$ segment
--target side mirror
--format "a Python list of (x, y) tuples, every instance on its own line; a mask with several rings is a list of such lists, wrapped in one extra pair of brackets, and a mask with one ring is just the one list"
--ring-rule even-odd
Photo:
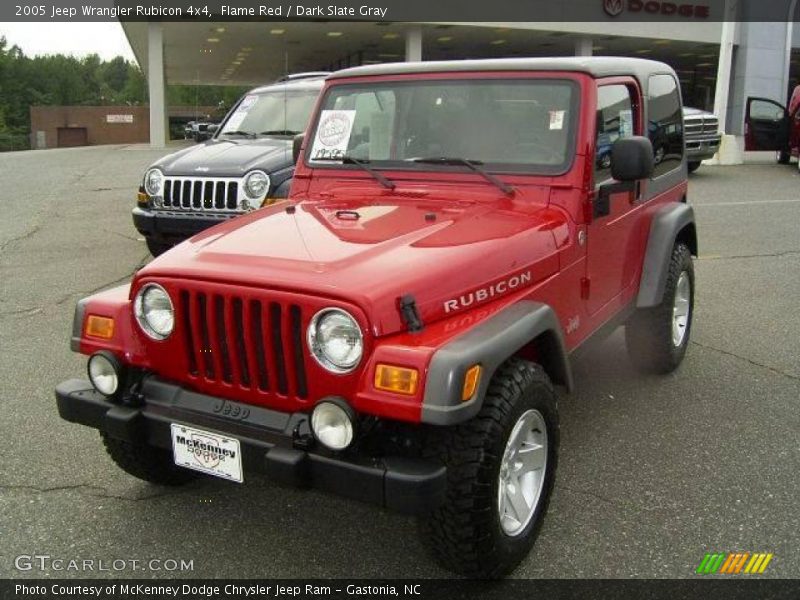
[(639, 136), (618, 139), (612, 146), (611, 153), (611, 174), (615, 180), (623, 182), (630, 182), (648, 178), (652, 175), (654, 167), (654, 156), (652, 144), (647, 137)]
[(636, 190), (636, 182), (642, 179), (648, 178), (652, 175), (654, 167), (653, 151), (652, 144), (647, 137), (639, 136), (633, 136), (625, 138), (619, 138), (611, 147), (611, 174), (615, 181), (601, 186), (593, 204), (593, 217), (601, 217), (610, 214), (610, 198), (611, 194), (623, 192), (631, 192)]
[(305, 134), (301, 133), (296, 135), (293, 139), (292, 152), (293, 159), (293, 163), (296, 164), (299, 158), (302, 147), (304, 140)]
[(207, 126), (207, 131), (210, 135), (211, 134), (215, 133), (219, 128), (219, 124), (215, 123), (212, 123)]

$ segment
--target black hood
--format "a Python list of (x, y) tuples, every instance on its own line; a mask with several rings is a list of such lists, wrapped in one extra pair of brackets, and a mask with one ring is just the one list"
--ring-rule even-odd
[(255, 139), (227, 139), (223, 137), (187, 148), (159, 159), (153, 166), (161, 168), (166, 175), (201, 176), (241, 176), (253, 169), (261, 169), (268, 173), (272, 173), (292, 167), (292, 139), (269, 137), (262, 137)]

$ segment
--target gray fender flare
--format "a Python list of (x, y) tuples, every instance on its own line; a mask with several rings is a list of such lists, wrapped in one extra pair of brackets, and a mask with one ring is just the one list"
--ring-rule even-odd
[[(532, 301), (522, 301), (500, 311), (465, 333), (457, 337), (435, 352), (428, 369), (421, 416), (423, 422), (438, 425), (450, 425), (464, 421), (474, 416), (479, 412), (491, 380), (499, 366), (534, 339), (544, 334), (545, 354), (541, 361), (555, 383), (563, 384), (570, 391), (573, 387), (572, 374), (560, 324), (551, 306)], [(476, 393), (467, 401), (461, 400), (464, 377), (467, 369), (475, 364), (480, 364), (483, 370)]]
[(72, 333), (70, 341), (70, 349), (74, 352), (80, 352), (80, 342), (82, 337), (82, 333), (86, 306), (88, 302), (88, 298), (83, 298), (78, 301), (75, 307), (73, 318)]
[(656, 306), (661, 303), (665, 288), (673, 246), (683, 230), (687, 228), (687, 241), (693, 254), (697, 255), (697, 243), (693, 208), (689, 204), (676, 202), (667, 205), (657, 211), (652, 220), (642, 269), (642, 273), (636, 305), (639, 309)]

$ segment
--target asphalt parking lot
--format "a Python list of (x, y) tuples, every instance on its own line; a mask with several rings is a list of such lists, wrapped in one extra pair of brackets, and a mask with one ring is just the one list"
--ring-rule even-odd
[[(739, 167), (703, 167), (691, 178), (690, 199), (696, 207), (701, 255), (697, 263), (697, 303), (691, 347), (680, 371), (665, 377), (641, 377), (628, 364), (620, 331), (584, 355), (576, 365), (578, 393), (561, 399), (562, 437), (560, 467), (550, 510), (535, 549), (515, 573), (515, 577), (690, 578), (706, 551), (774, 552), (766, 577), (800, 577), (800, 188), (797, 166), (749, 165)], [(130, 577), (447, 577), (423, 554), (412, 519), (319, 493), (288, 490), (252, 477), (244, 487), (204, 479), (179, 490), (154, 487), (125, 475), (105, 455), (97, 432), (59, 420), (52, 393), (57, 382), (85, 373), (85, 359), (70, 352), (68, 340), (75, 300), (125, 280), (149, 257), (131, 222), (130, 212), (143, 168), (164, 152), (131, 146), (0, 154), (0, 435), (2, 439), (0, 486), (0, 577), (79, 575), (73, 572), (15, 570), (15, 556), (37, 554), (66, 559), (192, 560), (193, 572), (121, 571)], [(93, 571), (83, 576), (111, 576), (115, 573)]]

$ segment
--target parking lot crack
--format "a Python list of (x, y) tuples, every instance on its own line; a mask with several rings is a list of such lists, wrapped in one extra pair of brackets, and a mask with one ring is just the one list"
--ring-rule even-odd
[(729, 260), (749, 259), (756, 258), (775, 258), (796, 255), (800, 255), (800, 250), (788, 250), (772, 253), (756, 254), (738, 255), (724, 256), (720, 255), (704, 256), (699, 257), (698, 260), (706, 261)]
[(23, 234), (12, 238), (0, 244), (0, 252), (5, 251), (9, 245), (19, 242), (23, 241), (30, 238), (41, 230), (41, 225), (34, 225), (30, 230)]
[(60, 306), (72, 298), (88, 296), (108, 288), (128, 282), (135, 274), (139, 270), (144, 267), (148, 260), (150, 255), (148, 254), (144, 256), (130, 272), (112, 281), (104, 283), (101, 285), (91, 289), (74, 291), (67, 294), (56, 300), (55, 304)]
[(106, 232), (131, 241), (139, 243), (138, 239), (132, 236), (127, 235), (117, 231), (105, 229)]
[(663, 510), (675, 510), (679, 507), (656, 503), (641, 503), (629, 501), (623, 501), (611, 499), (592, 491), (560, 485), (559, 488), (566, 491), (591, 497), (605, 504), (608, 504), (620, 508), (638, 510), (654, 511)]
[(698, 346), (704, 349), (715, 351), (721, 354), (742, 360), (754, 366), (768, 370), (775, 374), (797, 381), (800, 381), (800, 376), (795, 375), (784, 371), (772, 366), (762, 363), (741, 355), (706, 344), (705, 344), (692, 340), (690, 343)]
[(26, 317), (35, 315), (43, 312), (43, 308), (39, 307), (29, 307), (27, 308), (2, 312), (0, 312), (0, 318), (13, 317)]
[(88, 492), (92, 497), (124, 500), (134, 502), (145, 501), (167, 496), (177, 495), (179, 493), (171, 490), (164, 490), (140, 496), (132, 496), (110, 493), (105, 487), (82, 483), (68, 485), (44, 487), (29, 485), (0, 484), (0, 491), (23, 492), (23, 493), (42, 494), (75, 491)]

